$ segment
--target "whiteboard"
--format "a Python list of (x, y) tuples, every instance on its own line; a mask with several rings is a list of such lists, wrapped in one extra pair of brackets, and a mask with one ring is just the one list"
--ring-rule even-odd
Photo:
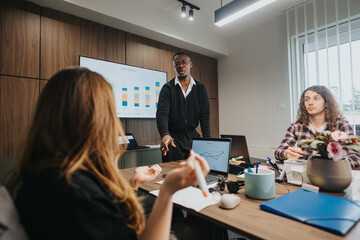
[(162, 87), (166, 82), (168, 73), (160, 71), (142, 68), (118, 63), (91, 58), (80, 56), (80, 66), (101, 74), (112, 87), (115, 99), (115, 101), (117, 116), (121, 118), (156, 118), (156, 112), (160, 91)]

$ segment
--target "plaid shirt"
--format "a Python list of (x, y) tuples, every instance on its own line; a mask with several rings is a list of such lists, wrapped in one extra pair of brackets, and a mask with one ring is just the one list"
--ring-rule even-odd
[[(307, 126), (305, 127), (299, 122), (293, 122), (287, 130), (285, 137), (282, 141), (280, 145), (275, 152), (275, 158), (279, 160), (286, 160), (284, 153), (287, 148), (291, 146), (292, 147), (300, 140), (314, 137), (313, 133)], [(347, 152), (347, 157), (346, 157), (349, 161), (353, 169), (354, 168), (359, 167), (360, 163), (360, 154), (356, 152), (350, 148), (344, 145), (344, 148)], [(336, 121), (336, 129), (344, 132), (349, 135), (353, 135), (353, 131), (347, 120), (341, 118)], [(300, 158), (307, 160), (311, 155), (311, 151), (306, 149), (302, 149), (305, 154)], [(327, 122), (326, 125), (325, 130), (332, 130), (327, 128)], [(297, 146), (301, 148), (300, 144)]]

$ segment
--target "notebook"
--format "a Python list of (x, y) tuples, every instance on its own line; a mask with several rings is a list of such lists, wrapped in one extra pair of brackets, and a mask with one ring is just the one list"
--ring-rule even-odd
[(206, 178), (207, 184), (212, 182), (217, 181), (219, 176), (224, 176), (222, 177), (227, 178), (228, 174), (228, 162), (229, 156), (231, 149), (231, 138), (194, 138), (192, 142), (192, 147), (193, 151), (203, 157), (208, 163), (210, 168), (210, 172)]
[(357, 203), (348, 199), (343, 198), (320, 193), (316, 193), (300, 189), (295, 191), (264, 203), (260, 205), (260, 209), (284, 216), (325, 230), (340, 235), (345, 235), (360, 218), (360, 205)]
[[(150, 148), (147, 146), (140, 146), (138, 145), (136, 140), (133, 134), (131, 133), (126, 133), (125, 136), (125, 140), (128, 145), (127, 146), (127, 150), (132, 150), (143, 149)], [(119, 140), (121, 144), (124, 143), (124, 142), (120, 136), (119, 139)]]
[(232, 139), (231, 144), (231, 151), (229, 160), (230, 159), (235, 158), (240, 156), (244, 156), (240, 160), (245, 162), (246, 163), (242, 163), (238, 166), (230, 165), (229, 173), (238, 175), (243, 169), (250, 167), (254, 167), (254, 163), (259, 162), (261, 163), (266, 162), (266, 159), (253, 158), (249, 156), (248, 148), (247, 146), (246, 137), (243, 135), (233, 135), (221, 134), (221, 138), (228, 138)]

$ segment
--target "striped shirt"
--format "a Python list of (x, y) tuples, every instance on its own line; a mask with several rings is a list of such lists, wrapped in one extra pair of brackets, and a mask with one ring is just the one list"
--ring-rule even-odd
[[(297, 122), (292, 123), (286, 132), (285, 137), (275, 152), (275, 158), (279, 160), (286, 160), (284, 153), (287, 148), (295, 146), (299, 140), (313, 138), (314, 134), (313, 133), (308, 126), (303, 126), (303, 124), (297, 121)], [(346, 157), (349, 161), (353, 169), (354, 168), (359, 167), (360, 163), (360, 154), (349, 147), (345, 146), (344, 145), (344, 149), (348, 152)], [(349, 135), (353, 135), (353, 131), (347, 120), (341, 118), (336, 121), (335, 128)], [(303, 149), (304, 155), (299, 159), (303, 159), (307, 160), (312, 154), (312, 152), (305, 148)], [(328, 129), (327, 122), (324, 130), (332, 130)], [(301, 144), (298, 144), (298, 147), (301, 148)]]

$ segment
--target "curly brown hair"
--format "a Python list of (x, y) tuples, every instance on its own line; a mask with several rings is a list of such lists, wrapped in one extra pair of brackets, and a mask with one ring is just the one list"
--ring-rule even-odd
[(309, 115), (305, 107), (305, 93), (308, 91), (313, 91), (319, 94), (324, 99), (325, 103), (325, 120), (328, 124), (328, 129), (333, 129), (336, 125), (336, 120), (342, 117), (342, 115), (339, 109), (339, 106), (334, 96), (328, 88), (324, 86), (319, 85), (315, 85), (310, 87), (303, 91), (303, 92), (300, 99), (298, 112), (297, 117), (297, 121), (301, 123), (305, 126), (308, 125), (309, 121)]

